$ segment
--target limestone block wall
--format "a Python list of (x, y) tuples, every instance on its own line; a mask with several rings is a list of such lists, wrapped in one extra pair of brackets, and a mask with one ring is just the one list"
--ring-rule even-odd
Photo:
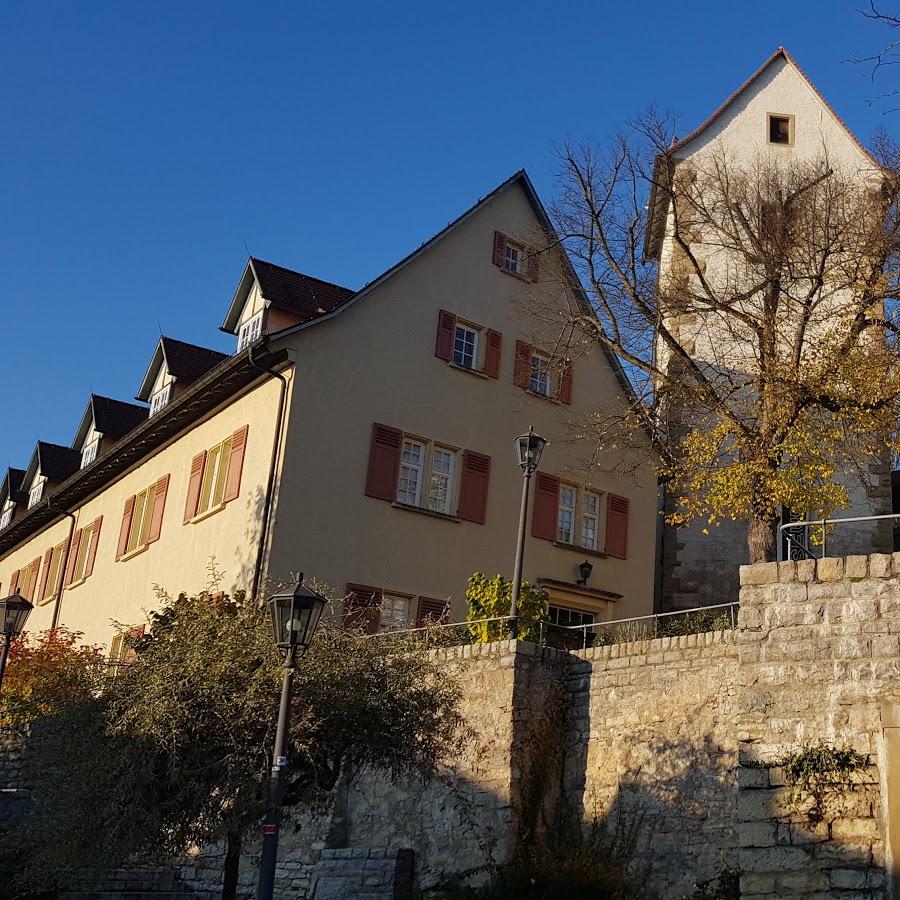
[(636, 829), (635, 863), (649, 867), (649, 884), (659, 897), (678, 897), (690, 893), (698, 882), (715, 878), (726, 864), (736, 865), (737, 741), (735, 737), (737, 650), (732, 631), (662, 638), (580, 651), (569, 670), (570, 718), (565, 786), (567, 799), (576, 804), (586, 822), (599, 817), (612, 831)]

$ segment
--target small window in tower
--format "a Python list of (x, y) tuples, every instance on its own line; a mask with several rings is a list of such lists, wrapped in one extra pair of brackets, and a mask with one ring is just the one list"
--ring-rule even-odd
[(793, 142), (793, 116), (769, 114), (768, 118), (769, 134), (769, 144), (791, 145)]

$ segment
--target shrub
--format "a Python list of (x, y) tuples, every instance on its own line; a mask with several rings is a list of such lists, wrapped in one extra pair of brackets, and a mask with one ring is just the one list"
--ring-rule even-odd
[[(505, 617), (509, 615), (512, 591), (512, 582), (499, 574), (489, 579), (477, 571), (468, 580), (466, 591), (468, 611), (467, 620), (472, 623), (469, 628), (473, 641), (480, 643), (501, 640), (507, 636), (509, 625), (507, 620), (495, 622), (476, 622), (482, 619)], [(518, 604), (518, 638), (538, 642), (542, 633), (541, 624), (548, 623), (547, 608), (549, 597), (547, 590), (523, 581)]]

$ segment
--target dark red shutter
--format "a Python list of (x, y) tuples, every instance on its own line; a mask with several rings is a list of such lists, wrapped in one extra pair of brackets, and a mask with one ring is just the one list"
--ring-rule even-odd
[(18, 585), (20, 572), (17, 570), (12, 573), (10, 588), (10, 596), (16, 594)]
[(573, 368), (571, 360), (567, 358), (563, 360), (561, 374), (559, 392), (559, 400), (565, 404), (571, 404), (572, 398), (573, 376)]
[(516, 342), (514, 376), (514, 383), (517, 387), (528, 388), (530, 382), (532, 349), (531, 345), (518, 339)]
[(484, 368), (484, 373), (493, 378), (499, 378), (501, 361), (502, 337), (501, 333), (492, 329), (488, 329), (486, 333), (486, 344)]
[(497, 231), (494, 232), (493, 253), (493, 264), (502, 267), (505, 258), (507, 239), (505, 235)]
[(122, 662), (128, 664), (133, 664), (137, 659), (137, 654), (134, 644), (144, 636), (146, 625), (141, 625), (129, 628), (125, 636), (123, 643), (123, 649)]
[(465, 450), (462, 456), (462, 471), (460, 485), (458, 516), (461, 519), (481, 524), (485, 523), (489, 481), (491, 457), (473, 451)]
[(235, 499), (239, 496), (242, 471), (249, 425), (246, 425), (233, 433), (231, 447), (228, 464), (223, 501), (228, 502)]
[(43, 600), (48, 579), (53, 553), (53, 547), (45, 552), (43, 562), (43, 569), (41, 575), (39, 587), (37, 593), (37, 601), (40, 602)]
[(91, 531), (90, 544), (88, 550), (84, 575), (85, 578), (92, 574), (97, 553), (100, 531), (103, 517), (99, 516), (90, 526)]
[(343, 624), (345, 629), (359, 631), (370, 634), (376, 633), (379, 629), (380, 619), (380, 605), (382, 601), (383, 593), (382, 589), (370, 586), (352, 583), (348, 583), (345, 604)]
[(530, 281), (537, 282), (539, 278), (540, 264), (540, 257), (536, 250), (531, 250), (528, 260), (528, 277)]
[(416, 627), (423, 627), (430, 622), (440, 624), (446, 623), (449, 619), (449, 602), (425, 597), (420, 597), (419, 600), (416, 622)]
[(196, 513), (198, 506), (201, 489), (203, 472), (207, 453), (205, 450), (194, 456), (192, 460), (185, 508), (183, 520), (183, 524), (189, 523)]
[(37, 585), (38, 576), (41, 562), (41, 558), (37, 557), (30, 565), (28, 596), (25, 598), (34, 602)]
[(627, 559), (627, 549), (629, 506), (629, 499), (620, 496), (609, 494), (607, 500), (606, 538), (605, 551), (607, 555), (623, 559)]
[[(126, 500), (124, 507), (117, 549), (116, 560), (121, 559), (125, 554), (127, 549), (127, 545), (135, 503), (135, 496), (133, 495)], [(73, 541), (73, 550), (77, 549)]]
[(438, 321), (435, 350), (435, 356), (443, 360), (449, 361), (452, 357), (456, 320), (456, 316), (452, 313), (445, 310), (440, 310), (438, 316)]
[[(83, 534), (83, 529), (80, 529), (73, 534), (73, 536), (69, 551), (64, 580), (64, 586), (68, 586), (72, 582), (77, 558), (78, 551)], [(126, 533), (126, 542), (127, 540), (127, 531)], [(132, 499), (132, 507), (133, 505), (133, 497)]]
[(552, 541), (556, 541), (560, 481), (557, 477), (538, 472), (536, 476), (534, 503), (532, 517), (532, 535), (536, 538)]
[(63, 542), (55, 547), (55, 552), (59, 552), (61, 564), (57, 576), (56, 584), (53, 587), (53, 592), (54, 594), (58, 593), (63, 581), (64, 574), (62, 566), (62, 562), (65, 552), (66, 542)]
[(402, 432), (395, 428), (375, 423), (373, 427), (369, 458), (365, 491), (366, 496), (389, 501), (393, 501), (396, 497), (401, 457)]
[(157, 541), (160, 537), (168, 486), (170, 479), (169, 473), (157, 480), (154, 486), (154, 495), (150, 526), (148, 531), (147, 544)]

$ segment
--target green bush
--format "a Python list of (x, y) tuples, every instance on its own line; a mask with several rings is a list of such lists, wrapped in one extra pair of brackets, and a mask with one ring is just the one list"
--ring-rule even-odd
[[(468, 611), (467, 619), (470, 623), (469, 630), (472, 640), (480, 644), (503, 639), (507, 636), (509, 627), (508, 620), (493, 622), (479, 622), (478, 620), (505, 617), (509, 615), (512, 590), (512, 582), (499, 574), (489, 579), (477, 571), (468, 579), (466, 593)], [(518, 604), (518, 638), (539, 643), (542, 633), (542, 626), (548, 622), (547, 607), (549, 596), (547, 590), (523, 581)]]

